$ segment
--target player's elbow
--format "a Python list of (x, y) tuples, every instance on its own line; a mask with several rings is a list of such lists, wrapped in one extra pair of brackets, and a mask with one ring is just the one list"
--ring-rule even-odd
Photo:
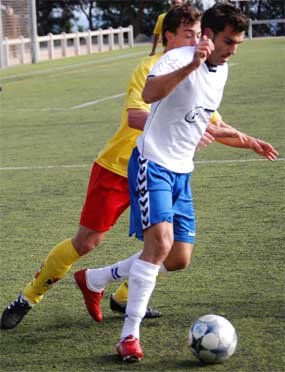
[(152, 97), (150, 90), (146, 87), (145, 88), (142, 93), (142, 98), (145, 103), (150, 104), (153, 102)]
[(143, 130), (144, 126), (148, 116), (149, 111), (136, 109), (128, 109), (128, 126), (133, 129), (139, 130)]
[(148, 104), (152, 104), (152, 103), (157, 101), (161, 99), (160, 95), (158, 94), (152, 85), (147, 83), (142, 93), (142, 98), (144, 102)]

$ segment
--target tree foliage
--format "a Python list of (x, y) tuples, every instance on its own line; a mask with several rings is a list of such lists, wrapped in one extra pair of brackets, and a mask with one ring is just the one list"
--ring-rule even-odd
[(73, 21), (76, 21), (76, 16), (74, 12), (75, 6), (76, 1), (61, 1), (51, 0), (47, 1), (43, 0), (36, 0), (36, 1), (38, 32), (39, 35), (46, 35), (49, 33), (53, 33), (55, 34), (63, 32), (71, 32)]
[[(160, 13), (169, 10), (169, 0), (70, 0), (66, 1), (62, 0), (36, 0), (38, 21), (38, 29), (39, 35), (50, 33), (70, 32), (79, 14), (85, 15), (86, 19), (87, 29), (94, 30), (100, 28), (116, 27), (133, 25), (135, 35), (142, 33), (151, 36), (157, 17)], [(240, 3), (240, 5), (247, 14), (253, 19), (268, 19), (285, 18), (285, 0), (251, 0), (250, 2)], [(284, 24), (254, 26), (254, 34), (278, 35), (285, 34), (284, 29)], [(193, 0), (192, 3), (203, 11), (203, 0)]]
[[(285, 19), (285, 0), (254, 0), (249, 3), (249, 10), (248, 14), (252, 20), (278, 19)], [(285, 35), (285, 30), (284, 23), (273, 23), (269, 25), (259, 25), (254, 27), (253, 31), (253, 35), (256, 36), (275, 35), (279, 36), (281, 35)]]

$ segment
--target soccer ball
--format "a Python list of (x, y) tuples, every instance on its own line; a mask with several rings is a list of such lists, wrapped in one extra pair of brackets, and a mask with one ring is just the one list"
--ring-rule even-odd
[(230, 356), (234, 354), (237, 344), (237, 335), (234, 327), (227, 319), (221, 316), (212, 314), (210, 315), (205, 315), (196, 320), (190, 328), (188, 341), (192, 352), (199, 360), (205, 363), (221, 363), (230, 358)]

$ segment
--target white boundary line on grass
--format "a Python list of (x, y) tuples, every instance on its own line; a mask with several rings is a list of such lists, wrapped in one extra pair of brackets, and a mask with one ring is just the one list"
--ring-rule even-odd
[(126, 93), (120, 93), (118, 94), (105, 97), (92, 101), (88, 102), (78, 105), (71, 107), (70, 110), (80, 109), (83, 108), (100, 103), (106, 101), (118, 98), (126, 95)]
[[(123, 96), (127, 94), (125, 93), (122, 93), (118, 94), (105, 97), (92, 101), (88, 102), (78, 105), (71, 107), (70, 110), (80, 109), (83, 108), (103, 102), (109, 100), (118, 98)], [(235, 65), (238, 63), (233, 63), (229, 65)]]
[[(91, 164), (73, 164), (69, 165), (57, 165), (37, 166), (33, 166), (11, 167), (0, 167), (0, 171), (8, 171), (12, 170), (21, 171), (45, 170), (54, 169), (63, 169), (84, 168), (89, 168), (93, 165)], [(241, 159), (219, 160), (206, 160), (196, 161), (195, 163), (196, 165), (203, 164), (213, 164), (244, 163), (251, 162), (268, 161), (267, 159), (263, 158), (255, 158), (251, 159)], [(285, 159), (285, 158), (279, 158), (273, 161), (284, 161)]]
[(70, 107), (71, 108), (62, 108), (50, 107), (46, 108), (30, 109), (22, 109), (6, 110), (2, 110), (2, 113), (6, 113), (25, 112), (44, 112), (53, 111), (57, 112), (63, 111), (67, 112), (71, 110), (75, 110), (79, 109), (98, 104), (99, 103), (115, 99), (122, 97), (126, 95), (126, 93), (120, 93), (118, 94), (109, 96), (97, 99), (97, 100), (86, 102), (82, 104)]
[(0, 77), (0, 81), (6, 81), (16, 79), (20, 79), (33, 76), (49, 74), (50, 73), (60, 72), (62, 71), (71, 69), (79, 67), (83, 67), (87, 65), (100, 64), (100, 63), (111, 62), (132, 57), (136, 57), (142, 55), (146, 55), (146, 51), (142, 51), (140, 52), (125, 54), (120, 56), (103, 58), (101, 59), (89, 61), (73, 64), (63, 66), (59, 66), (55, 67), (27, 73), (12, 75), (4, 77)]
[[(121, 93), (109, 96), (97, 99), (97, 100), (86, 102), (79, 105), (76, 105), (69, 108), (62, 108), (50, 107), (34, 109), (25, 108), (23, 109), (3, 110), (2, 109), (2, 113), (27, 112), (35, 112), (62, 111), (66, 111), (79, 109), (98, 104), (99, 103), (114, 99), (119, 98), (127, 94), (125, 93)], [(231, 64), (235, 66), (236, 63)], [(1, 77), (0, 80), (1, 82)]]

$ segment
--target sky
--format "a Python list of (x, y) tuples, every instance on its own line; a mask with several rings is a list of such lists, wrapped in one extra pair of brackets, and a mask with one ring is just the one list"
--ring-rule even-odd
[(203, 0), (203, 4), (205, 9), (213, 5), (214, 5), (215, 1), (213, 0)]

